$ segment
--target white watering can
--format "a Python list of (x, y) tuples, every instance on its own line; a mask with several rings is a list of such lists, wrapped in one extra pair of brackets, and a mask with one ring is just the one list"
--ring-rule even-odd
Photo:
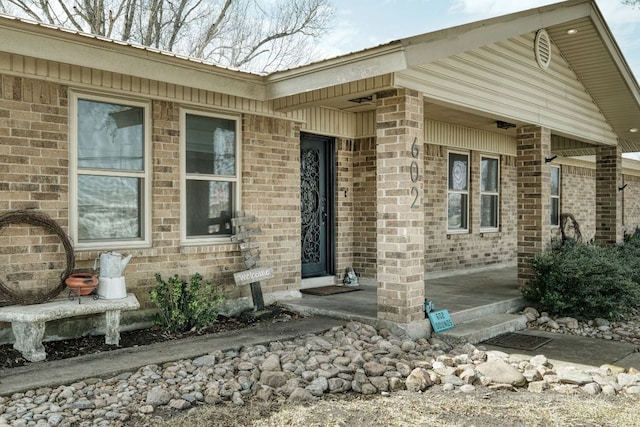
[(122, 273), (133, 256), (131, 254), (125, 257), (118, 253), (114, 252), (108, 252), (100, 255), (99, 263), (100, 269), (100, 277), (104, 277), (111, 278), (120, 277), (124, 274)]
[[(132, 257), (131, 254), (125, 257), (118, 253), (114, 252), (100, 254), (99, 263), (100, 269), (98, 289), (98, 295), (103, 298), (108, 299), (118, 299), (127, 297), (125, 281), (123, 274), (124, 270)], [(98, 259), (96, 259), (94, 265), (95, 270), (98, 264)]]

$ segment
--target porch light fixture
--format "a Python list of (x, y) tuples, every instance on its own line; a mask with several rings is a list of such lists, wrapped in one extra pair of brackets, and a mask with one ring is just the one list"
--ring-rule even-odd
[(498, 120), (496, 121), (495, 121), (497, 128), (507, 130), (511, 128), (515, 128), (516, 126), (515, 124), (503, 121)]
[(360, 104), (363, 103), (367, 102), (371, 102), (373, 99), (373, 95), (368, 95), (370, 96), (367, 96), (351, 99), (348, 101)]
[(569, 28), (571, 29), (566, 30), (566, 34), (570, 35), (574, 35), (578, 33), (578, 29), (574, 28)]
[(548, 163), (552, 162), (554, 160), (559, 156), (557, 155), (555, 155), (551, 157), (545, 157), (545, 164)]
[(631, 128), (630, 127), (629, 132), (633, 133), (637, 133), (639, 130), (638, 128), (634, 127), (635, 128)]

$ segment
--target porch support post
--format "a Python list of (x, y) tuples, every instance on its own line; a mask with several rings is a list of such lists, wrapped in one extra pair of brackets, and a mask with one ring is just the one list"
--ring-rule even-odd
[(619, 189), (622, 185), (622, 159), (620, 146), (597, 146), (596, 151), (596, 221), (595, 240), (607, 244), (612, 245), (623, 242), (622, 213), (622, 193)]
[(517, 155), (516, 159), (517, 181), (517, 248), (518, 282), (519, 286), (525, 286), (533, 276), (531, 261), (546, 250), (550, 242), (550, 167), (544, 158), (550, 156), (551, 140), (550, 129), (536, 126), (526, 126), (517, 129)]
[(423, 178), (425, 173), (423, 157), (424, 145), (424, 114), (423, 99), (419, 92), (406, 89), (395, 89), (377, 94), (377, 153), (376, 157), (377, 191), (377, 314), (380, 323), (399, 328), (414, 338), (425, 337), (430, 333), (424, 312), (424, 221)]

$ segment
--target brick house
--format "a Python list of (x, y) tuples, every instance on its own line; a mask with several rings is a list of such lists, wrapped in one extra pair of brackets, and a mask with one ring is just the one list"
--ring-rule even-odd
[[(226, 69), (155, 50), (0, 16), (0, 212), (34, 208), (47, 213), (65, 228), (73, 243), (77, 268), (91, 268), (98, 254), (111, 250), (134, 255), (126, 273), (127, 286), (147, 308), (155, 274), (188, 276), (196, 272), (215, 282), (239, 306), (250, 304), (250, 290), (233, 284), (233, 273), (244, 268), (237, 244), (230, 242), (230, 218), (240, 210), (257, 217), (260, 227), (261, 264), (273, 267), (275, 277), (262, 283), (266, 301), (299, 297), (301, 287), (341, 281), (346, 268), (353, 267), (365, 281), (377, 283), (378, 318), (411, 329), (423, 322), (424, 274), (517, 265), (520, 284), (529, 278), (528, 260), (545, 250), (558, 229), (561, 211), (575, 214), (585, 238), (615, 243), (640, 224), (640, 167), (621, 153), (640, 151), (640, 90), (594, 1), (570, 1), (404, 39), (355, 53), (264, 76)], [(57, 241), (39, 232), (4, 230), (0, 247), (1, 281), (25, 288), (55, 281), (63, 262)]]

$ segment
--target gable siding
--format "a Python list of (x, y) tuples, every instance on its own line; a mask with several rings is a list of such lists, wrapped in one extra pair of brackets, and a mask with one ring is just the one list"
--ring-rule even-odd
[(535, 60), (533, 46), (535, 34), (531, 33), (440, 60), (411, 71), (399, 73), (396, 79), (397, 84), (418, 87), (427, 97), (492, 115), (497, 119), (506, 119), (550, 127), (553, 132), (569, 135), (588, 142), (612, 145), (617, 143), (616, 136), (589, 94), (561, 55), (556, 46), (552, 45), (552, 59), (550, 67), (546, 70), (539, 69)]
[(290, 112), (286, 115), (291, 119), (303, 124), (301, 130), (306, 132), (337, 137), (350, 138), (355, 134), (356, 124), (356, 114), (333, 109), (318, 107), (312, 107)]

